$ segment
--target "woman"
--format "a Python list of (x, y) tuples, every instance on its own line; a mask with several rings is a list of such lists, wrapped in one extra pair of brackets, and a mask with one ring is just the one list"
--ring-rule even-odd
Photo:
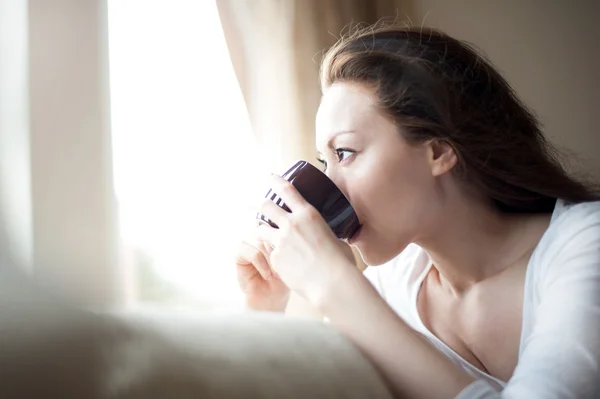
[(323, 96), (316, 119), (318, 153), (328, 176), (343, 190), (355, 209), (363, 226), (349, 243), (357, 248), (369, 268), (362, 275), (316, 211), (282, 178), (273, 176), (273, 188), (292, 210), (288, 213), (266, 199), (260, 211), (280, 227), (258, 226), (255, 238), (243, 244), (237, 259), (238, 276), (251, 308), (283, 311), (290, 289), (302, 295), (360, 348), (377, 367), (398, 396), (410, 398), (600, 398), (600, 197), (595, 189), (568, 176), (557, 161), (536, 120), (494, 68), (467, 45), (439, 32), (388, 27), (363, 30), (338, 42), (324, 57), (321, 74)]

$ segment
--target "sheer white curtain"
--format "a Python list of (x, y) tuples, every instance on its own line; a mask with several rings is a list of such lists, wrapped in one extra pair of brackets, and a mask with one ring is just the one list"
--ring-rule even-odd
[[(232, 67), (215, 3), (211, 1), (185, 0), (109, 0), (109, 42), (115, 182), (124, 241), (132, 256), (129, 260), (137, 266), (140, 297), (144, 298), (145, 285), (165, 285), (155, 289), (156, 300), (211, 306), (238, 306), (242, 303), (233, 265), (233, 253), (245, 230), (254, 224), (255, 207), (266, 191), (264, 157), (256, 148), (243, 98)], [(152, 281), (143, 278), (149, 273), (155, 275)]]

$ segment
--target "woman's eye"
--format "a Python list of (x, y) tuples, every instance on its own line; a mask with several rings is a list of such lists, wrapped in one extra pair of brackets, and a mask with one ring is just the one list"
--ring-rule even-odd
[(354, 153), (352, 151), (344, 149), (336, 149), (335, 151), (338, 158), (338, 161), (341, 162), (345, 160)]

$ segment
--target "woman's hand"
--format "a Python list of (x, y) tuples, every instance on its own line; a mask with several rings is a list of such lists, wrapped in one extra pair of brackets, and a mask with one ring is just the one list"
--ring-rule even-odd
[(265, 224), (259, 225), (259, 239), (271, 246), (269, 258), (271, 267), (289, 288), (295, 291), (318, 309), (336, 283), (342, 284), (346, 272), (359, 272), (350, 251), (344, 250), (345, 243), (339, 241), (317, 210), (304, 199), (292, 184), (278, 176), (273, 176), (272, 189), (285, 203), (292, 212), (289, 213), (267, 198), (259, 211), (279, 227), (277, 229)]
[(282, 281), (272, 270), (269, 261), (269, 256), (272, 248), (256, 238), (251, 238), (242, 242), (238, 250), (235, 261), (237, 272), (238, 282), (245, 296), (247, 307), (254, 310), (284, 312), (289, 298), (289, 289)]

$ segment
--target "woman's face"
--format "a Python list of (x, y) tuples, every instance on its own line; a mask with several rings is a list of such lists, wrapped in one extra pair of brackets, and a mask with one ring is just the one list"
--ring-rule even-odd
[(363, 86), (347, 83), (334, 83), (324, 94), (316, 119), (316, 140), (319, 156), (326, 164), (326, 173), (340, 188), (348, 198), (358, 215), (362, 228), (350, 243), (358, 248), (366, 264), (379, 265), (393, 258), (412, 242), (416, 241), (423, 232), (431, 228), (443, 196), (436, 177), (439, 166), (436, 162), (435, 149), (428, 143), (411, 145), (402, 137), (401, 130), (377, 108), (373, 93)]

